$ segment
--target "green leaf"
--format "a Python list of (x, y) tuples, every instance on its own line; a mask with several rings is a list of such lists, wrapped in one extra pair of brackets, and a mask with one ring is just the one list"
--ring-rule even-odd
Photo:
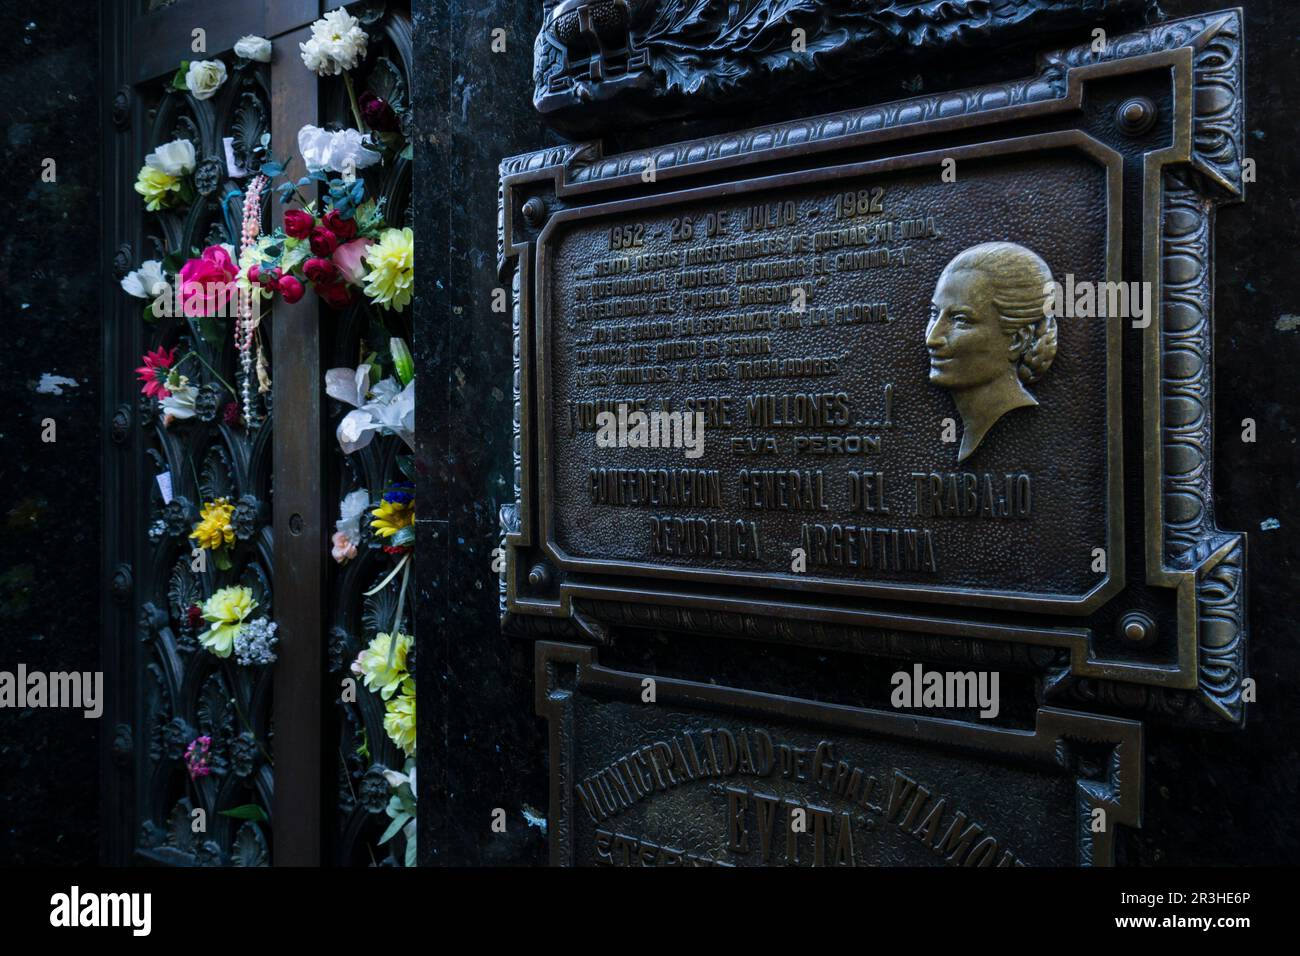
[(397, 532), (391, 537), (390, 541), (393, 546), (406, 546), (413, 545), (415, 541), (415, 534), (413, 526), (408, 525)]
[(184, 59), (172, 80), (172, 88), (179, 91), (186, 92), (189, 90), (187, 83), (186, 78), (190, 61)]
[(283, 174), (284, 168), (279, 162), (268, 162), (263, 164), (260, 171), (264, 175), (270, 178), (275, 178)]
[(415, 867), (417, 863), (416, 854), (417, 841), (415, 837), (412, 837), (407, 840), (404, 862), (406, 867)]
[(399, 158), (408, 161), (413, 161), (413, 143), (408, 142), (404, 148), (400, 151)]
[(219, 571), (228, 571), (232, 569), (233, 565), (226, 549), (222, 549), (215, 552), (216, 566)]
[(219, 815), (242, 820), (258, 822), (269, 822), (269, 818), (261, 806), (256, 804), (246, 804), (226, 810), (218, 811)]
[(415, 475), (414, 454), (409, 455), (397, 455), (397, 462), (399, 469), (404, 476), (411, 481), (415, 481)]
[(401, 830), (401, 828), (412, 816), (408, 813), (401, 813), (392, 821), (382, 836), (378, 841), (379, 846), (386, 843)]
[(146, 322), (151, 324), (157, 321), (157, 316), (155, 315), (152, 301), (144, 306), (143, 311), (143, 317)]
[(413, 358), (409, 348), (401, 337), (394, 336), (390, 338), (389, 344), (394, 370), (400, 384), (404, 387), (414, 379), (414, 369)]

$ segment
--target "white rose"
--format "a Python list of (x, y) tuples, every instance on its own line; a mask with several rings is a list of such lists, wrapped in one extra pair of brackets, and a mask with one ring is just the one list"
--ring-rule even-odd
[(174, 177), (179, 177), (194, 171), (196, 164), (196, 157), (194, 145), (188, 139), (178, 139), (162, 145), (146, 157), (146, 165)]
[(309, 171), (327, 170), (342, 173), (364, 169), (380, 161), (381, 155), (364, 147), (362, 134), (354, 129), (345, 129), (335, 133), (308, 124), (300, 130), (298, 139), (299, 151)]
[(272, 56), (272, 46), (270, 41), (265, 38), (254, 35), (243, 36), (235, 45), (234, 50), (235, 54), (247, 60), (265, 63), (270, 63)]
[(148, 260), (141, 265), (140, 269), (129, 273), (121, 281), (121, 287), (131, 296), (143, 299), (150, 299), (165, 291), (169, 288), (159, 260)]
[(224, 62), (217, 60), (191, 61), (186, 76), (186, 85), (191, 94), (198, 100), (206, 100), (212, 97), (226, 81), (227, 71)]
[(308, 41), (299, 44), (303, 61), (311, 69), (322, 76), (336, 75), (355, 68), (360, 59), (365, 56), (368, 38), (357, 19), (342, 8), (330, 12), (312, 25), (312, 36)]

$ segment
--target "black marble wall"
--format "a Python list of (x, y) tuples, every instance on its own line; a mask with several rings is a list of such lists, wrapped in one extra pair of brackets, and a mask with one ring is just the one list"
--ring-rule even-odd
[[(5, 212), (0, 228), (0, 306), (6, 342), (0, 352), (0, 670), (91, 671), (98, 670), (100, 570), (100, 320), (97, 304), (102, 260), (98, 222), (100, 97), (97, 89), (99, 5), (83, 0), (57, 4), (11, 1), (0, 6), (0, 148), (3, 152)], [(97, 858), (99, 725), (76, 710), (0, 709), (0, 863), (82, 864)], [(55, 161), (53, 183), (41, 179), (47, 157)], [(48, 422), (54, 423), (54, 442), (41, 440)]]
[[(421, 468), (427, 469), (420, 496), (419, 554), (421, 616), (418, 623), (420, 852), (425, 863), (470, 864), (543, 863), (547, 852), (543, 830), (528, 821), (546, 819), (545, 726), (532, 714), (531, 647), (502, 637), (497, 620), (498, 592), (491, 551), (498, 546), (498, 508), (512, 497), (511, 420), (511, 340), (509, 316), (490, 311), (491, 290), (496, 288), (497, 171), (500, 158), (551, 141), (530, 105), (532, 44), (541, 20), (542, 4), (512, 0), (414, 0), (419, 54), (415, 84), (422, 144), (416, 151), (415, 198), (419, 298), (415, 331)], [(494, 835), (490, 825), (495, 808), (506, 810), (506, 832)], [(506, 53), (491, 51), (492, 30), (506, 30)]]
[[(541, 16), (542, 0), (416, 0), (421, 55), (417, 85), (423, 139), (416, 172), (419, 308), (417, 322), (421, 386), (419, 413), (424, 475), (421, 508), (420, 732), (421, 856), (433, 864), (544, 863), (544, 832), (529, 818), (546, 816), (545, 724), (533, 715), (531, 646), (500, 634), (491, 552), (498, 542), (497, 508), (511, 498), (510, 319), (489, 308), (496, 275), (497, 163), (501, 158), (558, 141), (540, 124), (531, 104), (531, 45)], [(1216, 467), (1221, 527), (1250, 531), (1251, 669), (1260, 691), (1244, 732), (1194, 733), (1150, 726), (1146, 826), (1122, 839), (1121, 862), (1146, 865), (1293, 862), (1300, 858), (1300, 825), (1292, 808), (1296, 796), (1300, 631), (1295, 605), (1300, 512), (1295, 370), (1300, 356), (1300, 272), (1293, 267), (1300, 172), (1293, 145), (1298, 116), (1288, 85), (1297, 75), (1300, 16), (1287, 0), (1245, 0), (1249, 150), (1260, 171), (1245, 204), (1223, 210), (1218, 222)], [(677, 634), (644, 632), (622, 636), (601, 660), (657, 673), (860, 704), (886, 694), (891, 662)], [(607, 153), (785, 118), (1033, 72), (1033, 54), (1007, 50), (996, 57), (949, 58), (933, 69), (881, 71), (848, 90), (810, 92), (763, 109), (631, 131), (605, 141)], [(1177, 17), (1228, 6), (1227, 0), (1162, 0), (1163, 15)], [(1257, 421), (1258, 442), (1242, 444), (1241, 420)], [(491, 52), (491, 30), (506, 29), (507, 52)], [(489, 829), (494, 808), (506, 810), (506, 833)]]

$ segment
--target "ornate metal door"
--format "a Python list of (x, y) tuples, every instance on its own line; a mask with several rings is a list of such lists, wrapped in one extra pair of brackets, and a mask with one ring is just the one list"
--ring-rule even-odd
[[(372, 196), (382, 196), (388, 225), (404, 225), (410, 190), (409, 160), (402, 147), (411, 59), (409, 4), (353, 3), (371, 43), (351, 76), (318, 78), (298, 56), (315, 20), (341, 3), (307, 0), (278, 3), (232, 0), (216, 7), (196, 0), (137, 0), (105, 18), (104, 86), (112, 131), (104, 146), (105, 306), (105, 423), (113, 443), (104, 463), (104, 561), (111, 582), (104, 599), (103, 656), (109, 694), (103, 768), (103, 855), (106, 863), (241, 865), (397, 862), (414, 857), (405, 833), (383, 814), (393, 792), (383, 770), (401, 771), (404, 755), (383, 733), (384, 704), (376, 694), (347, 694), (348, 665), (375, 632), (403, 630), (404, 575), (392, 573), (400, 558), (375, 546), (335, 571), (329, 541), (341, 496), (363, 490), (367, 502), (380, 500), (408, 465), (398, 437), (380, 437), (356, 455), (343, 456), (332, 432), (346, 408), (325, 398), (325, 371), (334, 366), (354, 367), (394, 336), (410, 341), (409, 315), (378, 315), (363, 295), (335, 310), (311, 294), (290, 305), (284, 296), (260, 322), (189, 314), (149, 296), (186, 263), (224, 245), (237, 256), (247, 221), (270, 233), (287, 207), (259, 173), (303, 176), (297, 133), (304, 125), (353, 125), (357, 90), (381, 99), (394, 123), (392, 160), (356, 175)], [(183, 80), (186, 61), (220, 62), (215, 92)], [(248, 48), (232, 49), (249, 34), (272, 41), (270, 63)], [(168, 163), (179, 164), (184, 174), (166, 178)]]

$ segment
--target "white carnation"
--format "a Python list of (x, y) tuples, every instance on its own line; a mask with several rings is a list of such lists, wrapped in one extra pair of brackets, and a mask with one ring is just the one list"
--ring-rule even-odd
[(186, 85), (190, 93), (198, 100), (206, 100), (214, 96), (227, 79), (227, 71), (224, 62), (217, 60), (191, 61), (186, 76)]
[(265, 38), (254, 35), (248, 35), (241, 38), (234, 46), (234, 51), (236, 55), (250, 61), (269, 63), (272, 57), (272, 46), (270, 41)]
[(145, 158), (146, 165), (174, 177), (179, 177), (193, 172), (196, 165), (196, 153), (192, 142), (186, 139), (178, 139), (162, 145), (158, 147)]
[(342, 173), (364, 169), (380, 161), (381, 155), (364, 147), (362, 134), (353, 128), (332, 132), (308, 124), (300, 130), (298, 138), (299, 152), (310, 172), (326, 170)]
[(365, 56), (368, 38), (357, 19), (342, 8), (330, 12), (312, 25), (312, 36), (304, 43), (299, 44), (303, 61), (306, 66), (321, 76), (336, 75), (355, 68), (360, 59)]

